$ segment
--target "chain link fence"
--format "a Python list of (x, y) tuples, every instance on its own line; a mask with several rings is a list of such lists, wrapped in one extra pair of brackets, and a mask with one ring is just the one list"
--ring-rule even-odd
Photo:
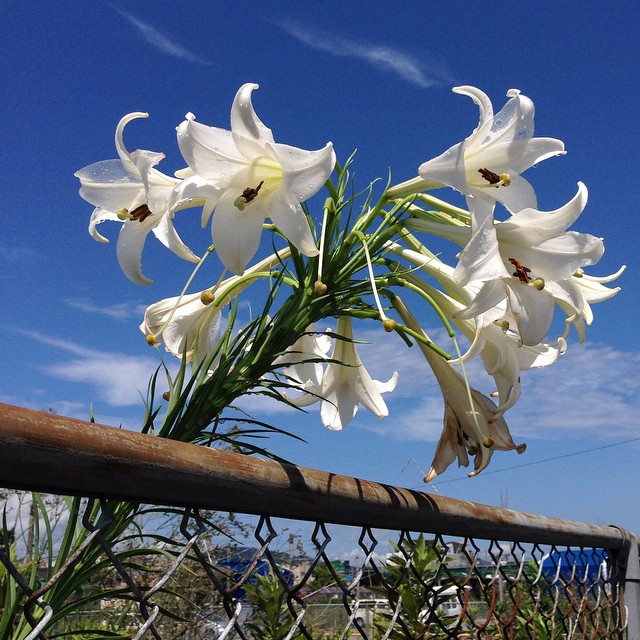
[[(28, 536), (5, 535), (0, 547), (0, 606), (20, 612), (25, 623), (4, 628), (2, 639), (117, 637), (196, 640), (236, 638), (277, 640), (364, 638), (371, 640), (406, 638), (638, 638), (638, 539), (622, 530), (524, 514), (204, 448), (4, 406), (0, 412), (0, 487), (67, 495), (59, 524), (67, 533), (59, 534), (42, 519), (61, 500), (37, 495), (13, 506)], [(4, 530), (10, 529), (10, 509), (5, 508)]]

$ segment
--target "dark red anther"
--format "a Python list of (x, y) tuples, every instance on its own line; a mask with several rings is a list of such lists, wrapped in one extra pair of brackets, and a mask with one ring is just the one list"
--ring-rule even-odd
[(501, 180), (500, 176), (486, 168), (483, 168), (478, 170), (482, 177), (490, 183), (488, 184), (498, 184)]
[(518, 278), (520, 282), (525, 283), (525, 284), (531, 282), (532, 278), (527, 274), (531, 273), (531, 270), (523, 265), (520, 261), (514, 258), (509, 258), (509, 262), (515, 267), (515, 271), (512, 274), (513, 276)]
[(241, 197), (243, 197), (246, 203), (248, 203), (255, 199), (258, 195), (259, 191), (263, 185), (265, 181), (261, 181), (256, 188), (247, 187), (242, 193)]
[(132, 211), (129, 215), (130, 219), (135, 221), (144, 222), (144, 220), (152, 214), (146, 203), (141, 205)]

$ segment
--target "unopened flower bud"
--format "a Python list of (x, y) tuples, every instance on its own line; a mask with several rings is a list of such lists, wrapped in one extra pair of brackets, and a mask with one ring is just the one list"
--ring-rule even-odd
[(200, 299), (203, 305), (208, 305), (212, 303), (215, 299), (215, 295), (209, 290), (205, 290), (200, 294)]
[(327, 285), (320, 280), (318, 280), (314, 283), (314, 287), (313, 292), (316, 295), (322, 295), (326, 292), (328, 288)]

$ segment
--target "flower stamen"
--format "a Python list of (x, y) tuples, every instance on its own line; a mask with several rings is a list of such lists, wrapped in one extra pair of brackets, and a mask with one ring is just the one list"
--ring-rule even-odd
[(129, 213), (129, 219), (143, 223), (147, 218), (153, 214), (146, 203), (144, 203)]
[(527, 284), (533, 280), (530, 275), (531, 270), (523, 265), (520, 261), (515, 258), (509, 258), (509, 262), (515, 267), (515, 271), (511, 274), (515, 277), (517, 277), (520, 282)]
[(378, 309), (385, 331), (390, 332), (395, 330), (396, 323), (387, 317), (383, 308), (380, 300), (373, 270), (372, 262), (368, 248), (366, 237), (359, 230), (355, 232), (361, 240), (367, 263), (369, 278), (375, 303)]
[(319, 295), (324, 295), (328, 289), (327, 285), (320, 280), (316, 280), (314, 284), (313, 293), (316, 295), (321, 296)]
[(215, 301), (215, 293), (211, 290), (208, 289), (203, 291), (200, 296), (200, 299), (203, 305), (207, 306)]
[(241, 211), (243, 211), (247, 204), (253, 201), (258, 195), (260, 190), (264, 183), (262, 180), (255, 188), (249, 187), (245, 188), (241, 195), (234, 201), (234, 205)]
[(511, 183), (511, 177), (508, 173), (504, 173), (498, 174), (492, 171), (487, 168), (478, 169), (478, 171), (484, 179), (488, 182), (490, 186), (497, 188), (501, 186), (509, 186)]

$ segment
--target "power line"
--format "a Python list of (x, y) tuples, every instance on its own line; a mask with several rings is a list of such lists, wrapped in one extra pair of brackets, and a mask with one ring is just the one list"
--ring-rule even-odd
[[(640, 441), (640, 436), (632, 439), (579, 451), (560, 455), (538, 460), (502, 468), (483, 471), (481, 476), (479, 475), (476, 477), (485, 477), (489, 475), (536, 465), (577, 456), (594, 452), (602, 451), (604, 449), (615, 447), (635, 442)], [(440, 485), (467, 480), (467, 477), (444, 480), (437, 484)]]

